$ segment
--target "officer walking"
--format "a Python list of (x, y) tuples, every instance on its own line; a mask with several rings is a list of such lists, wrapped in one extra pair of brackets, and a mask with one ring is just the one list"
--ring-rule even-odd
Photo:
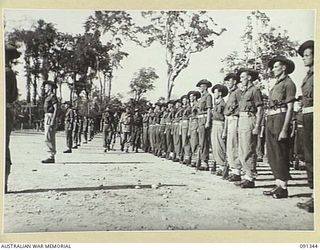
[(14, 116), (13, 109), (13, 105), (14, 101), (16, 101), (18, 97), (18, 93), (16, 76), (14, 72), (11, 67), (12, 61), (20, 57), (20, 52), (18, 52), (16, 48), (12, 45), (8, 44), (9, 45), (5, 45), (5, 70), (6, 83), (5, 81), (6, 87), (6, 153), (5, 160), (6, 158), (5, 167), (5, 193), (8, 193), (8, 180), (11, 170), (11, 158), (9, 146), (10, 140), (10, 135), (13, 128)]
[(223, 98), (228, 94), (228, 90), (226, 86), (219, 84), (215, 84), (211, 90), (213, 94), (214, 98), (214, 106), (212, 110), (212, 117), (211, 140), (211, 144), (213, 160), (213, 168), (211, 171), (212, 173), (216, 172), (216, 175), (221, 176), (224, 170), (225, 164), (225, 155), (226, 147), (225, 142), (222, 136), (223, 134), (225, 117), (224, 116), (225, 102)]
[(275, 56), (268, 64), (269, 68), (271, 68), (276, 79), (276, 83), (269, 93), (269, 106), (266, 130), (266, 138), (268, 157), (268, 161), (272, 170), (275, 180), (275, 186), (273, 189), (263, 192), (264, 195), (269, 195), (276, 199), (284, 198), (288, 198), (287, 182), (291, 177), (289, 171), (290, 168), (289, 163), (290, 143), (289, 145), (290, 133), (289, 128), (293, 113), (293, 105), (295, 100), (296, 88), (295, 84), (288, 75), (294, 71), (295, 67), (294, 63), (290, 60), (282, 56)]
[[(309, 68), (306, 76), (303, 80), (301, 88), (302, 92), (302, 101), (303, 109), (302, 107), (303, 119), (304, 148), (304, 154), (306, 165), (308, 180), (309, 187), (313, 190), (313, 174), (314, 170), (313, 161), (313, 100), (314, 96), (313, 92), (314, 80), (314, 40), (308, 40), (301, 45), (298, 50), (299, 55), (302, 57), (305, 66)], [(306, 202), (298, 203), (297, 206), (302, 209), (304, 209), (309, 212), (314, 212), (314, 201), (313, 197)]]
[(260, 126), (262, 115), (262, 109), (263, 103), (261, 93), (254, 85), (253, 82), (257, 80), (259, 74), (257, 70), (245, 68), (241, 68), (238, 72), (241, 84), (241, 98), (239, 104), (239, 109), (240, 113), (238, 133), (239, 139), (239, 157), (242, 168), (245, 175), (243, 181), (234, 183), (242, 188), (252, 188), (255, 186), (254, 177), (254, 172), (256, 168), (256, 157), (257, 135), (259, 134)]
[(209, 169), (208, 161), (209, 159), (209, 145), (210, 129), (211, 123), (210, 125), (211, 118), (212, 100), (212, 96), (208, 92), (208, 88), (212, 87), (212, 83), (204, 78), (203, 80), (199, 81), (196, 86), (200, 88), (201, 96), (198, 102), (198, 122), (199, 144), (199, 152), (200, 156), (197, 165), (198, 169), (208, 171)]
[(67, 110), (65, 116), (65, 126), (66, 140), (67, 150), (66, 150), (62, 153), (72, 153), (72, 135), (74, 119), (74, 115), (73, 113), (72, 106), (71, 102), (66, 101), (65, 104), (67, 106)]
[(56, 147), (56, 120), (58, 105), (58, 101), (55, 92), (54, 92), (57, 87), (57, 85), (52, 81), (48, 80), (43, 82), (46, 97), (44, 103), (44, 109), (45, 117), (44, 115), (45, 137), (45, 142), (48, 149), (48, 151), (49, 155), (47, 159), (43, 160), (42, 159), (42, 163), (54, 163), (55, 161)]
[(229, 176), (226, 179), (231, 182), (241, 181), (241, 166), (239, 158), (238, 130), (239, 112), (239, 103), (241, 96), (241, 92), (238, 86), (239, 78), (237, 74), (233, 73), (229, 73), (224, 79), (229, 92), (229, 96), (225, 106), (224, 115), (225, 115), (225, 119), (223, 135), (222, 137), (226, 140), (226, 155), (229, 166), (231, 171)]

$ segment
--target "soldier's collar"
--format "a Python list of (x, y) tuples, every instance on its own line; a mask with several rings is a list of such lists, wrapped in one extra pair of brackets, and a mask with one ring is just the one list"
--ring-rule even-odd
[(281, 77), (279, 80), (278, 78), (276, 84), (278, 84), (288, 78), (290, 77), (288, 75), (284, 75), (284, 77)]

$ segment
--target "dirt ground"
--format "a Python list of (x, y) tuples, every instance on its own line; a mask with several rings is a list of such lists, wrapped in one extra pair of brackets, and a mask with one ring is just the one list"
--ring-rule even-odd
[(292, 171), (293, 180), (289, 184), (289, 199), (277, 200), (263, 196), (262, 191), (270, 188), (274, 180), (269, 167), (265, 162), (259, 165), (258, 170), (259, 175), (256, 182), (256, 188), (243, 190), (217, 176), (166, 160), (144, 153), (121, 153), (117, 145), (117, 151), (103, 153), (101, 136), (97, 135), (94, 140), (74, 150), (72, 154), (62, 154), (65, 147), (65, 139), (63, 131), (58, 133), (56, 163), (48, 166), (39, 162), (47, 156), (42, 134), (34, 131), (16, 131), (11, 135), (12, 171), (9, 182), (10, 193), (4, 196), (4, 233), (38, 232), (92, 231), (175, 230), (310, 230), (314, 228), (314, 215), (296, 208), (296, 202), (307, 200), (311, 194), (304, 171)]

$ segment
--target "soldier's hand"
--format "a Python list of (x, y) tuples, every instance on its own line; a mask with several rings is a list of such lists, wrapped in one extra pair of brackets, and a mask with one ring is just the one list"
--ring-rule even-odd
[(259, 133), (259, 127), (254, 127), (253, 131), (252, 129), (252, 134), (254, 135), (258, 135)]
[(287, 139), (287, 132), (282, 130), (281, 131), (279, 135), (278, 140), (279, 141), (280, 141), (284, 139)]

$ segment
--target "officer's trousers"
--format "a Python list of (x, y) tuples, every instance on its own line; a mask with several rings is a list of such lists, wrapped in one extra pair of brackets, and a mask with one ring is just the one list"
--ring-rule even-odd
[(308, 179), (308, 183), (310, 188), (313, 189), (313, 182), (314, 184), (313, 177), (313, 171), (314, 173), (313, 164), (313, 113), (306, 113), (308, 114), (303, 114), (303, 120), (304, 140), (304, 155), (306, 166)]
[(213, 161), (215, 161), (218, 165), (223, 166), (225, 162), (225, 158), (226, 150), (225, 142), (222, 138), (223, 131), (224, 127), (224, 121), (213, 120), (212, 122), (211, 135), (211, 145), (212, 151)]
[(252, 181), (254, 179), (253, 172), (256, 168), (256, 153), (257, 139), (257, 135), (253, 135), (252, 132), (255, 126), (256, 122), (256, 116), (249, 114), (245, 116), (240, 114), (239, 123), (238, 136), (239, 134), (239, 159), (242, 166), (242, 169), (245, 175), (244, 179)]
[(181, 140), (180, 131), (180, 127), (179, 123), (174, 123), (172, 129), (173, 129), (172, 133), (173, 131), (173, 138), (174, 150), (175, 156), (176, 158), (180, 157), (181, 151)]
[(191, 157), (191, 161), (194, 165), (197, 161), (197, 160), (199, 153), (199, 143), (198, 126), (198, 119), (193, 118), (190, 122), (191, 122), (190, 126), (190, 131), (188, 132), (190, 135), (190, 141)]
[(238, 126), (239, 118), (236, 116), (228, 116), (226, 117), (227, 121), (227, 131), (226, 150), (226, 154), (228, 163), (231, 170), (231, 173), (238, 175), (242, 174), (241, 173), (241, 166), (239, 158), (239, 153), (238, 132)]
[(158, 124), (156, 124), (154, 128), (155, 138), (155, 149), (157, 153), (160, 149), (161, 144), (160, 129), (160, 125)]
[(78, 134), (78, 145), (82, 144), (81, 143), (81, 139), (82, 131), (83, 130), (79, 129)]
[(137, 149), (141, 147), (141, 139), (142, 131), (140, 127), (136, 127), (133, 129), (132, 136), (132, 146)]
[(129, 147), (131, 142), (131, 132), (123, 132), (121, 135), (121, 150), (125, 150), (123, 149), (126, 148), (126, 151)]
[(166, 130), (165, 125), (160, 125), (160, 150), (162, 153), (166, 153), (167, 151), (166, 137), (165, 130), (165, 128)]
[(74, 129), (76, 130), (73, 130), (73, 145), (75, 148), (78, 144), (78, 129)]
[(155, 142), (155, 127), (154, 125), (150, 125), (149, 128), (149, 132), (150, 146), (152, 150), (154, 150)]
[(182, 120), (182, 125), (181, 123), (182, 129), (181, 135), (182, 143), (182, 155), (184, 156), (184, 160), (190, 160), (191, 154), (191, 148), (189, 139), (188, 135), (189, 121), (187, 120)]
[(103, 130), (103, 146), (104, 148), (108, 148), (109, 150), (110, 146), (112, 137), (112, 132), (111, 130), (104, 127)]
[(86, 142), (87, 144), (88, 138), (88, 133), (86, 129), (85, 131), (83, 131), (84, 142)]
[(53, 114), (51, 113), (47, 113), (46, 112), (44, 121), (45, 137), (45, 142), (48, 150), (49, 158), (53, 159), (56, 153), (56, 137), (55, 139), (56, 131), (56, 124), (55, 124), (52, 126), (50, 126), (52, 120)]
[(146, 152), (149, 148), (149, 139), (148, 126), (144, 125), (143, 128), (143, 148)]
[(290, 149), (289, 144), (289, 138), (278, 141), (279, 135), (282, 129), (285, 119), (286, 112), (275, 114), (275, 115), (268, 116), (266, 130), (266, 139), (267, 147), (268, 161), (272, 170), (275, 179), (281, 180), (286, 182), (291, 178), (289, 171), (290, 168), (289, 163), (289, 153)]
[(68, 149), (71, 149), (72, 147), (73, 140), (72, 139), (72, 130), (65, 129), (67, 130), (65, 130), (66, 134), (66, 144)]
[(198, 121), (199, 145), (199, 149), (200, 159), (201, 161), (208, 162), (209, 158), (209, 154), (210, 132), (210, 128), (205, 128), (206, 120), (208, 118), (204, 117), (200, 117), (199, 116)]

